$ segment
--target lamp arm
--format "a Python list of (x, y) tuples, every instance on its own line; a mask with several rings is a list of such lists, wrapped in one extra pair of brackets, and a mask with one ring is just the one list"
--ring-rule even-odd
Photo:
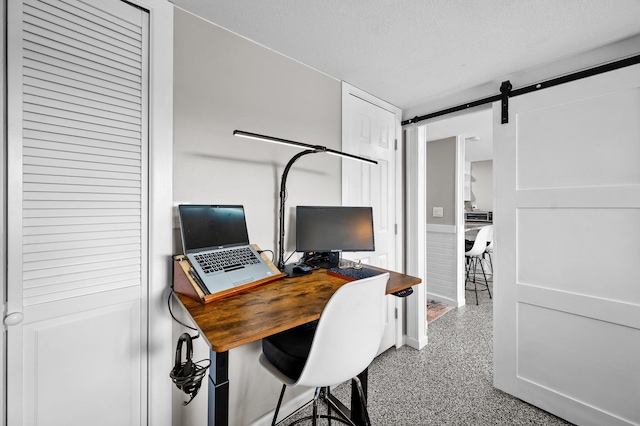
[(279, 198), (280, 202), (279, 221), (279, 253), (277, 261), (277, 267), (280, 271), (284, 271), (284, 238), (285, 232), (284, 225), (285, 209), (286, 187), (286, 182), (289, 171), (292, 165), (301, 157), (308, 154), (312, 154), (322, 152), (325, 150), (319, 150), (316, 148), (312, 149), (308, 149), (298, 153), (291, 158), (285, 167), (281, 179)]

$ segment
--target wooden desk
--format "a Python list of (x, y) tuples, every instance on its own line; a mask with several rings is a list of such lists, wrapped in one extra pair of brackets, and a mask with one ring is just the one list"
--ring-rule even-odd
[[(325, 269), (319, 269), (306, 276), (280, 279), (246, 291), (205, 304), (198, 302), (180, 294), (175, 294), (192, 318), (211, 348), (211, 359), (209, 391), (209, 425), (228, 425), (229, 384), (228, 379), (228, 350), (263, 338), (314, 320), (318, 319), (329, 299), (338, 288), (349, 281), (329, 275)], [(390, 277), (387, 286), (387, 295), (420, 283), (419, 278), (390, 271)], [(358, 416), (359, 410), (354, 410), (354, 414)], [(366, 266), (373, 269), (387, 270)]]

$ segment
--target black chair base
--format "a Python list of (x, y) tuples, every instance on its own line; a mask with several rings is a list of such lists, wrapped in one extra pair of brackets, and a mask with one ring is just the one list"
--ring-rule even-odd
[[(289, 426), (297, 425), (308, 420), (312, 420), (312, 425), (315, 426), (318, 419), (328, 419), (330, 425), (332, 420), (351, 426), (356, 426), (354, 422), (330, 399), (330, 387), (316, 389), (313, 400), (304, 405), (281, 421), (283, 421), (293, 416), (306, 407), (311, 403), (313, 404), (313, 414), (294, 421)], [(365, 425), (370, 426), (371, 424), (366, 404), (363, 387), (359, 379), (355, 376), (352, 380), (356, 384), (362, 404)], [(276, 425), (277, 418), (284, 394), (287, 385), (283, 385), (273, 419), (272, 426)], [(327, 414), (318, 414), (318, 401), (321, 400), (327, 405)], [(332, 407), (341, 417), (331, 415)]]
[[(479, 303), (478, 298), (478, 291), (487, 291), (491, 299), (492, 297), (487, 278), (484, 266), (482, 262), (482, 258), (475, 256), (466, 256), (466, 268), (465, 289), (467, 291), (474, 291), (476, 298), (476, 305), (480, 304)], [(480, 266), (484, 280), (484, 282), (478, 282), (477, 277), (477, 266), (480, 265)], [(468, 288), (466, 285), (468, 283), (473, 283), (473, 288)], [(486, 287), (478, 289), (478, 285)], [(471, 281), (470, 276), (473, 276)]]

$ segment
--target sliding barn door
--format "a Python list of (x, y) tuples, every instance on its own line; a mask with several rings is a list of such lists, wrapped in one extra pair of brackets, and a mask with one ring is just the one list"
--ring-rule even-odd
[(8, 4), (8, 278), (7, 311), (7, 416), (9, 425), (133, 425), (146, 423), (146, 411), (147, 181), (147, 13), (119, 0), (11, 0)]
[(494, 343), (494, 382), (496, 387), (579, 425), (640, 425), (640, 289), (638, 271), (640, 255), (640, 66), (636, 65), (510, 99), (508, 124), (499, 124), (500, 104), (494, 107), (494, 168), (496, 193)]

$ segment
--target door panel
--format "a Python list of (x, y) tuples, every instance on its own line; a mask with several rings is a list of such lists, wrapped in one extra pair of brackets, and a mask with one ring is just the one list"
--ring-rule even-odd
[[(140, 377), (139, 347), (140, 343), (140, 305), (137, 300), (108, 307), (48, 318), (27, 324), (23, 327), (24, 337), (24, 379), (27, 384), (24, 403), (24, 424), (53, 425), (90, 425), (138, 424), (140, 420), (140, 380), (131, 380), (131, 377)], [(108, 391), (115, 388), (118, 392)], [(74, 408), (69, 407), (70, 401)]]
[(373, 206), (375, 234), (375, 252), (345, 253), (346, 256), (363, 259), (372, 265), (390, 269), (394, 269), (395, 237), (394, 231), (395, 217), (395, 154), (393, 141), (395, 133), (395, 114), (360, 98), (351, 95), (346, 106), (349, 117), (347, 139), (343, 141), (343, 149), (349, 153), (376, 160), (379, 164), (375, 165), (343, 160), (343, 205), (356, 205)]
[[(363, 99), (366, 95), (353, 88), (346, 89), (343, 85), (343, 138), (342, 145), (345, 152), (376, 160), (379, 164), (371, 165), (343, 159), (342, 174), (343, 205), (362, 206), (372, 206), (374, 218), (375, 252), (344, 253), (344, 257), (362, 260), (364, 263), (392, 270), (396, 269), (396, 212), (398, 195), (396, 189), (396, 156), (395, 145), (397, 113), (380, 106), (381, 101), (369, 98)], [(387, 296), (387, 325), (379, 353), (397, 343), (402, 334), (399, 320), (396, 316), (396, 296)]]
[(494, 231), (496, 258), (494, 320), (494, 383), (496, 387), (577, 424), (590, 425), (627, 425), (640, 423), (640, 291), (637, 283), (636, 267), (640, 252), (640, 172), (637, 166), (640, 154), (640, 66), (637, 65), (510, 99), (509, 124), (499, 124), (500, 105), (494, 105), (494, 165), (496, 196), (495, 227)]
[(8, 194), (7, 311), (23, 314), (23, 322), (7, 327), (7, 416), (9, 424), (141, 424), (146, 417), (146, 398), (140, 398), (146, 388), (146, 321), (142, 315), (147, 289), (148, 170), (147, 125), (148, 13), (118, 0), (102, 1), (25, 0), (8, 3)]

